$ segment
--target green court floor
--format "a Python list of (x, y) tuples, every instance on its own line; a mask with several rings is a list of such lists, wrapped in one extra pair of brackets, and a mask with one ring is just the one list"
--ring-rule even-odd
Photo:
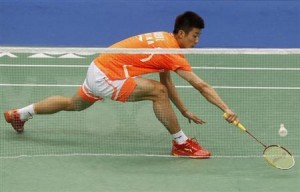
[[(196, 137), (201, 144), (212, 152), (212, 159), (196, 160), (185, 158), (170, 157), (171, 138), (162, 125), (158, 123), (152, 111), (151, 102), (129, 103), (118, 103), (107, 100), (100, 102), (83, 112), (64, 112), (48, 116), (36, 116), (27, 122), (24, 134), (16, 134), (1, 116), (0, 126), (0, 191), (7, 192), (56, 192), (141, 191), (152, 192), (163, 191), (206, 191), (210, 192), (259, 191), (264, 192), (299, 191), (300, 168), (298, 164), (300, 155), (300, 134), (299, 103), (300, 88), (299, 63), (300, 55), (224, 55), (186, 55), (196, 73), (214, 87), (222, 97), (239, 115), (241, 120), (253, 134), (267, 144), (280, 144), (291, 150), (296, 160), (296, 165), (290, 170), (278, 170), (269, 166), (262, 158), (262, 147), (250, 137), (224, 121), (221, 111), (204, 99), (187, 84), (173, 74), (173, 78), (180, 95), (189, 109), (208, 122), (204, 125), (189, 124), (185, 118), (176, 110), (181, 127), (191, 137)], [(60, 95), (71, 96), (84, 80), (87, 67), (95, 55), (80, 55), (84, 58), (59, 58), (65, 54), (50, 55), (54, 58), (31, 58), (32, 54), (14, 54), (18, 57), (0, 56), (0, 78), (1, 98), (0, 109), (4, 111), (11, 108), (19, 108), (51, 95)], [(282, 122), (288, 130), (288, 137), (279, 137), (278, 130)], [(150, 75), (146, 78), (157, 79), (157, 75)]]
[(64, 192), (68, 191), (77, 192), (88, 192), (105, 191), (109, 192), (122, 191), (130, 191), (137, 192), (142, 191), (149, 192), (196, 191), (219, 192), (223, 191), (234, 192), (251, 192), (255, 191), (260, 192), (270, 191), (274, 192), (291, 191), (298, 191), (300, 186), (299, 181), (299, 168), (298, 164), (293, 170), (283, 171), (271, 168), (267, 165), (259, 158), (214, 158), (207, 160), (195, 160), (182, 158), (162, 157), (137, 157), (133, 156), (129, 157), (93, 156), (75, 156), (55, 157), (42, 157), (11, 159), (1, 159), (1, 191), (17, 191), (32, 192), (36, 191), (51, 192)]

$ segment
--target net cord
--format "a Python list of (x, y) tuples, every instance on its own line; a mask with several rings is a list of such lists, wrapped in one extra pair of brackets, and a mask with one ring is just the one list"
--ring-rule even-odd
[(64, 54), (68, 53), (88, 55), (96, 54), (101, 53), (112, 53), (141, 54), (199, 54), (300, 54), (300, 49), (298, 48), (275, 49), (271, 48), (199, 48), (177, 49), (173, 48), (165, 49), (158, 48), (154, 49), (146, 49), (124, 48), (104, 48), (98, 47), (100, 48), (94, 47), (96, 48), (90, 47), (12, 47), (0, 46), (0, 52), (19, 53), (37, 53), (60, 54)]

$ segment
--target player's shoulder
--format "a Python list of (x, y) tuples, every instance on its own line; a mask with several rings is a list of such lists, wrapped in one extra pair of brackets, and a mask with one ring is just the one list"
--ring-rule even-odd
[(153, 36), (158, 37), (162, 36), (169, 37), (173, 37), (173, 34), (171, 32), (163, 31), (151, 31), (153, 32), (148, 32), (139, 34), (132, 37), (145, 36)]
[(164, 31), (158, 31), (156, 32), (148, 33), (148, 35), (146, 35), (146, 39), (151, 39), (152, 37), (154, 41), (157, 46), (163, 48), (178, 48), (178, 44), (173, 34), (173, 33), (168, 32)]

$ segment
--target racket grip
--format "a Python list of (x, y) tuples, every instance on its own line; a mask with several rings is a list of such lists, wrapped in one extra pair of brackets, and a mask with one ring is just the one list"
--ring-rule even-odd
[[(243, 125), (243, 124), (236, 122), (238, 121), (233, 121), (232, 124), (236, 126), (238, 128), (243, 131), (246, 131), (246, 129)], [(223, 115), (226, 120), (228, 118), (228, 114), (226, 113), (223, 114)]]

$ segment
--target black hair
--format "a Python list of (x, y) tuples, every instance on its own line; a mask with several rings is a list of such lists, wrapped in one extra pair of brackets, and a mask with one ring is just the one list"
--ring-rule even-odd
[(193, 28), (203, 29), (205, 26), (204, 21), (200, 16), (195, 13), (191, 11), (187, 11), (182, 14), (177, 16), (175, 22), (173, 33), (176, 34), (177, 34), (179, 30), (183, 30), (185, 33), (189, 33), (192, 29)]

